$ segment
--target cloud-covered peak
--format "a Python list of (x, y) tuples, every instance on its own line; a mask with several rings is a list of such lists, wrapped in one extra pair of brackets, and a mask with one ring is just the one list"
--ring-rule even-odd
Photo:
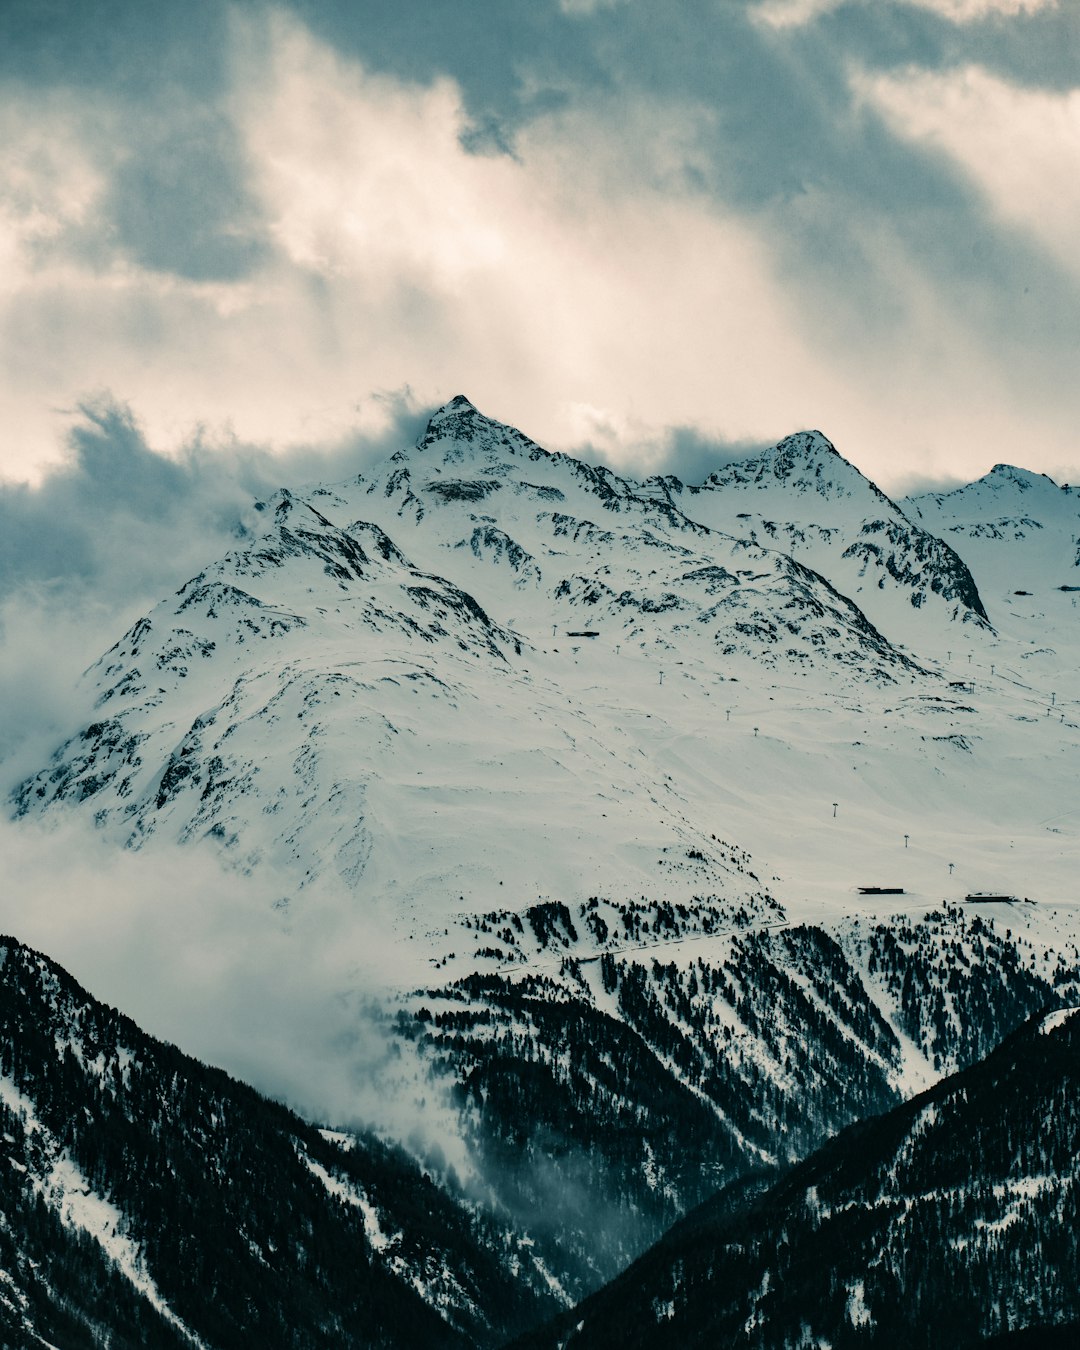
[(421, 441), (426, 444), (432, 436), (441, 436), (447, 428), (454, 428), (471, 424), (478, 420), (487, 421), (468, 397), (459, 393), (434, 411), (431, 415)]
[(783, 470), (801, 463), (821, 464), (835, 458), (840, 458), (833, 443), (819, 430), (809, 430), (792, 434), (779, 442), (767, 455), (775, 463), (778, 476), (784, 476)]

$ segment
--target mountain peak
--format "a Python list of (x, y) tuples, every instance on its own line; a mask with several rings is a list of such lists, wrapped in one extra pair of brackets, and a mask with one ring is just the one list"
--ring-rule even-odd
[(772, 450), (773, 455), (787, 454), (804, 458), (816, 458), (822, 455), (834, 455), (839, 457), (839, 453), (829, 439), (819, 430), (814, 429), (794, 433), (782, 439)]
[(803, 480), (809, 471), (818, 480), (834, 481), (842, 466), (853, 469), (824, 434), (817, 430), (808, 430), (789, 435), (761, 457), (762, 467), (781, 481), (792, 479)]
[(883, 502), (889, 501), (878, 487), (840, 454), (830, 440), (820, 430), (805, 430), (786, 437), (769, 450), (725, 467), (710, 476), (706, 484), (715, 487), (766, 487), (771, 483), (780, 483), (797, 493), (810, 493), (823, 498), (841, 498), (868, 491)]
[(468, 397), (462, 394), (457, 394), (433, 413), (431, 421), (441, 420), (448, 416), (464, 413), (477, 413), (478, 410)]
[(1077, 490), (1065, 484), (1059, 484), (1049, 475), (1000, 461), (978, 479), (947, 491), (928, 491), (906, 499), (905, 508), (912, 507), (921, 518), (932, 519), (939, 514), (945, 528), (955, 529), (958, 521), (978, 522), (991, 512), (998, 518), (997, 525), (1017, 511), (1027, 517), (1041, 512), (1038, 524), (1039, 529), (1060, 512), (1069, 521), (1074, 519)]
[(547, 453), (521, 432), (483, 413), (465, 396), (459, 394), (432, 414), (424, 432), (416, 444), (417, 451), (434, 453), (423, 455), (426, 461), (436, 463), (441, 453), (444, 468), (457, 465), (456, 471), (468, 463), (493, 469), (497, 465), (523, 456), (528, 459), (547, 458)]
[(428, 421), (426, 429), (417, 443), (417, 448), (424, 449), (435, 443), (449, 441), (470, 442), (476, 440), (483, 430), (497, 428), (501, 425), (482, 414), (466, 396), (459, 394), (434, 411)]
[(1059, 487), (1049, 476), (1006, 463), (998, 463), (985, 475), (983, 481), (994, 487), (1001, 487), (1007, 484), (1012, 484), (1021, 492), (1029, 491), (1034, 487), (1051, 487), (1055, 488)]
[(458, 394), (434, 411), (429, 418), (425, 431), (417, 444), (419, 448), (424, 448), (436, 441), (453, 438), (469, 440), (473, 438), (472, 431), (477, 421), (488, 421), (465, 395)]

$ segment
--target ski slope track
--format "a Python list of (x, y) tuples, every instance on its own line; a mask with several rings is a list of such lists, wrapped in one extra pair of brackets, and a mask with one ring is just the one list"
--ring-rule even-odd
[(380, 951), (379, 988), (365, 987), (403, 1051), (382, 1084), (387, 1097), (438, 1100), (455, 1125), (458, 1165), (478, 1200), (532, 1251), (555, 1297), (570, 1303), (612, 1276), (718, 1186), (803, 1158), (829, 1135), (981, 1059), (1030, 1015), (1077, 1000), (1080, 850), (1077, 600), (1080, 596), (1080, 496), (1040, 476), (1004, 465), (957, 492), (892, 501), (817, 432), (802, 432), (693, 486), (668, 475), (639, 482), (542, 447), (457, 397), (434, 415), (421, 439), (360, 478), (281, 491), (258, 508), (265, 527), (151, 610), (86, 672), (65, 742), (13, 795), (11, 812), (27, 819), (88, 815), (119, 848), (211, 851), (226, 869), (274, 878), (282, 900), (264, 916), (300, 943), (326, 940), (314, 916), (327, 895), (346, 898), (351, 943)]

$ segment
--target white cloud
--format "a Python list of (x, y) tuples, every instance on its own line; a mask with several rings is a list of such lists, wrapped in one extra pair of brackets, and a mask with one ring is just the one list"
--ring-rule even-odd
[(1080, 277), (1080, 88), (1063, 94), (1015, 87), (977, 67), (945, 72), (909, 71), (902, 76), (860, 75), (855, 80), (856, 93), (883, 116), (895, 134), (940, 152), (955, 163), (984, 196), (995, 214), (1006, 225), (1023, 231), (1053, 256), (1060, 266)]
[(20, 274), (0, 320), (17, 368), (0, 395), (0, 419), (16, 431), (4, 452), (8, 474), (43, 456), (57, 437), (56, 406), (69, 406), (87, 391), (110, 386), (134, 406), (156, 446), (179, 446), (198, 421), (227, 421), (241, 438), (274, 443), (339, 436), (356, 420), (355, 404), (370, 390), (411, 386), (418, 400), (438, 401), (460, 391), (554, 445), (572, 445), (580, 427), (573, 407), (585, 401), (651, 427), (695, 421), (742, 437), (767, 422), (782, 431), (798, 414), (790, 390), (840, 384), (800, 340), (785, 292), (771, 277), (768, 250), (754, 232), (686, 183), (708, 167), (696, 139), (712, 125), (709, 110), (631, 101), (539, 119), (519, 137), (517, 159), (469, 155), (458, 139), (468, 124), (457, 89), (447, 81), (419, 87), (369, 74), (279, 16), (265, 32), (237, 24), (235, 92), (230, 110), (249, 154), (252, 186), (268, 216), (277, 251), (260, 273), (242, 282), (195, 283), (116, 261), (95, 270), (63, 254)]
[[(932, 12), (953, 23), (959, 25), (995, 17), (1015, 17), (1058, 8), (1059, 0), (896, 0), (896, 3)], [(839, 8), (851, 0), (761, 0), (752, 12), (756, 19), (775, 29), (782, 29), (802, 26), (829, 12)], [(862, 3), (880, 4), (881, 0), (862, 0)]]
[[(373, 431), (387, 421), (375, 391), (410, 387), (419, 405), (462, 393), (556, 449), (591, 441), (617, 462), (655, 463), (674, 425), (726, 440), (763, 441), (807, 425), (821, 426), (865, 469), (887, 481), (914, 443), (977, 474), (990, 430), (1036, 424), (1047, 459), (1065, 463), (1074, 451), (1070, 424), (1002, 378), (998, 347), (949, 311), (910, 256), (839, 193), (827, 204), (813, 185), (777, 211), (751, 215), (727, 207), (714, 181), (714, 149), (724, 129), (715, 107), (627, 92), (592, 93), (533, 120), (517, 134), (515, 157), (468, 154), (460, 141), (469, 124), (458, 88), (447, 80), (421, 85), (370, 72), (283, 16), (237, 19), (231, 44), (231, 94), (223, 107), (272, 245), (243, 280), (203, 282), (141, 268), (118, 253), (64, 245), (72, 231), (88, 230), (118, 152), (104, 114), (85, 123), (53, 115), (50, 156), (38, 154), (30, 114), (6, 122), (24, 174), (23, 200), (46, 202), (41, 219), (21, 210), (0, 324), (9, 371), (0, 389), (0, 475), (15, 476), (60, 451), (65, 413), (87, 393), (109, 387), (134, 408), (153, 446), (178, 453), (201, 423), (278, 450), (290, 444), (339, 441), (358, 424)], [(785, 248), (792, 221), (819, 209), (890, 275), (912, 274), (891, 332), (873, 348), (859, 330), (862, 317), (842, 288), (825, 292)], [(947, 142), (983, 104), (942, 105), (941, 124), (916, 128), (912, 97), (886, 84), (865, 93), (904, 134)], [(1068, 249), (1067, 225), (1051, 226), (1052, 202), (1037, 227)], [(1040, 148), (1028, 176), (1060, 175)], [(917, 367), (905, 389), (892, 377), (898, 366)], [(1043, 180), (1025, 191), (1035, 201), (1054, 194)], [(967, 430), (944, 435), (964, 408)], [(69, 185), (57, 168), (70, 161), (76, 169)]]
[[(88, 109), (75, 107), (67, 97), (42, 95), (33, 104), (12, 101), (0, 106), (0, 142), (5, 146), (3, 175), (0, 190), (0, 292), (12, 290), (25, 275), (34, 270), (36, 250), (86, 220), (102, 196), (107, 180), (103, 165), (95, 162), (86, 145)], [(99, 135), (107, 131), (111, 119), (100, 111), (89, 113)]]
[(450, 83), (415, 89), (369, 74), (315, 43), (301, 29), (279, 24), (272, 80), (259, 69), (241, 80), (240, 118), (248, 136), (257, 189), (289, 260), (332, 286), (326, 306), (341, 342), (369, 343), (374, 328), (380, 339), (366, 359), (411, 367), (414, 387), (451, 393), (462, 387), (485, 409), (513, 420), (550, 444), (569, 445), (581, 438), (580, 406), (612, 410), (614, 419), (658, 432), (669, 421), (700, 421), (742, 435), (768, 419), (786, 423), (778, 409), (794, 390), (833, 383), (815, 352), (801, 342), (789, 299), (771, 275), (770, 252), (756, 233), (688, 183), (708, 170), (698, 139), (714, 127), (708, 109), (628, 103), (537, 119), (519, 136), (516, 158), (467, 155), (458, 140), (467, 122), (457, 92)]
[(292, 894), (286, 879), (225, 872), (209, 852), (165, 846), (120, 852), (87, 822), (62, 815), (47, 823), (0, 820), (0, 930), (55, 959), (95, 995), (122, 1009), (144, 1030), (222, 1068), (317, 1120), (338, 1124), (365, 1123), (402, 1140), (419, 1131), (436, 1140), (462, 1172), (467, 1165), (450, 1117), (408, 1056), (408, 1045), (394, 1042), (370, 1010), (394, 983), (423, 978), (423, 970), (403, 976), (401, 947), (369, 913), (358, 924), (354, 899), (329, 888), (281, 903)]
[(625, 0), (559, 0), (559, 9), (565, 14), (575, 17), (589, 16), (599, 11), (614, 9)]
[(906, 0), (907, 4), (934, 12), (957, 24), (976, 21), (995, 16), (1011, 17), (1059, 8), (1059, 0)]
[(772, 28), (781, 29), (800, 27), (831, 11), (839, 6), (844, 0), (761, 0), (751, 12), (754, 18)]

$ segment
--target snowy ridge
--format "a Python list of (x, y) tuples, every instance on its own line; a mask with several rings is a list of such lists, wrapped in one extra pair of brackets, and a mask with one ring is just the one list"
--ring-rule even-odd
[(684, 510), (712, 525), (775, 544), (830, 578), (839, 590), (856, 601), (879, 628), (899, 635), (910, 629), (904, 608), (926, 609), (936, 627), (957, 621), (987, 628), (988, 618), (974, 578), (954, 550), (941, 539), (931, 535), (843, 457), (819, 431), (794, 435), (760, 456), (727, 466), (713, 474), (698, 488), (676, 485), (678, 494), (690, 498)]

